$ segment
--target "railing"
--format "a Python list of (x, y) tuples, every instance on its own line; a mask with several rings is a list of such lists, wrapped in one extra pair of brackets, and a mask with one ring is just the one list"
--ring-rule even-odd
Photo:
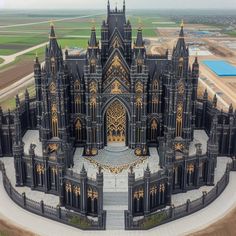
[(106, 224), (106, 212), (104, 211), (98, 216), (98, 220), (89, 219), (85, 216), (81, 214), (64, 209), (63, 210), (60, 206), (54, 207), (47, 205), (45, 205), (43, 201), (38, 202), (27, 198), (25, 193), (20, 194), (12, 185), (6, 174), (4, 163), (0, 160), (0, 171), (2, 172), (3, 180), (3, 185), (9, 197), (18, 205), (24, 209), (36, 214), (68, 225), (84, 230), (105, 230)]
[(236, 171), (236, 160), (234, 159), (232, 163), (228, 163), (224, 174), (214, 187), (208, 193), (204, 191), (201, 197), (193, 201), (188, 200), (185, 204), (177, 206), (176, 207), (173, 205), (170, 207), (148, 215), (143, 217), (142, 219), (136, 220), (133, 217), (128, 211), (125, 211), (125, 230), (147, 230), (160, 225), (183, 217), (191, 214), (205, 207), (214, 201), (224, 190), (229, 182), (229, 175), (230, 171)]

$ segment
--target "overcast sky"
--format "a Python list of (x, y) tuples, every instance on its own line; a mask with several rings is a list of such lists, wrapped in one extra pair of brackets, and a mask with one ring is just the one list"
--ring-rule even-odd
[[(58, 8), (63, 9), (104, 9), (106, 6), (107, 0), (0, 0), (0, 8), (21, 9), (42, 9), (40, 8), (54, 9)], [(163, 9), (169, 8), (173, 9), (194, 8), (216, 8), (221, 9), (225, 8), (229, 9), (236, 8), (236, 0), (126, 0), (127, 8), (134, 9), (140, 8), (153, 9)], [(109, 0), (114, 7), (116, 2), (118, 3), (118, 7), (122, 5), (123, 0)]]

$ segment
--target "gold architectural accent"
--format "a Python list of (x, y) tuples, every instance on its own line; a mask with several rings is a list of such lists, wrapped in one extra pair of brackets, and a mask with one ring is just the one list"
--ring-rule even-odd
[(91, 150), (92, 155), (97, 155), (98, 151), (96, 148), (92, 148), (92, 152)]
[(153, 119), (151, 124), (151, 128), (152, 130), (156, 130), (157, 128), (157, 123), (156, 119)]
[(184, 20), (182, 19), (181, 23), (181, 27), (184, 27)]
[(58, 148), (58, 144), (52, 143), (48, 145), (48, 147), (51, 153), (52, 152), (57, 151)]
[(36, 170), (38, 174), (44, 174), (45, 170), (43, 165), (39, 164), (36, 166)]
[(78, 186), (73, 186), (73, 192), (74, 192), (76, 196), (80, 195), (80, 187)]
[(93, 190), (91, 187), (89, 187), (87, 192), (87, 196), (91, 198), (93, 201), (96, 197), (97, 200), (98, 196), (98, 192)]
[(181, 95), (183, 95), (185, 90), (184, 86), (185, 88), (184, 83), (182, 80), (178, 85), (178, 91), (179, 95), (183, 96)]
[(183, 151), (184, 147), (185, 146), (181, 143), (176, 143), (175, 146), (175, 150), (178, 151)]
[(54, 82), (51, 82), (49, 89), (51, 94), (55, 94), (56, 92), (56, 86)]
[(90, 83), (89, 88), (90, 93), (95, 94), (93, 93), (97, 93), (97, 86), (95, 82), (94, 81)]
[(53, 166), (52, 169), (53, 174), (56, 174), (57, 176), (57, 167)]
[(156, 185), (155, 185), (153, 186), (152, 186), (150, 190), (150, 194), (154, 195), (155, 194), (157, 193), (158, 189)]
[(142, 107), (143, 103), (142, 102), (142, 97), (138, 96), (136, 99), (136, 106)]
[(77, 79), (74, 84), (74, 89), (76, 90), (80, 90), (80, 83)]
[(164, 192), (165, 190), (165, 184), (160, 184), (159, 191), (160, 192)]
[(140, 189), (134, 192), (134, 198), (139, 199), (142, 197), (142, 199), (144, 195), (144, 191), (143, 188), (140, 188)]
[(51, 112), (52, 128), (52, 133), (53, 137), (58, 137), (58, 119), (57, 112), (57, 108), (56, 104), (52, 104)]
[(107, 116), (106, 114), (107, 124), (107, 132), (108, 142), (125, 142), (126, 120), (126, 113), (125, 109), (122, 104), (118, 101), (114, 101), (107, 110)]
[[(113, 174), (118, 174), (125, 170), (130, 169), (130, 167), (134, 167), (144, 163), (147, 159), (149, 157), (145, 156), (140, 156), (137, 160), (131, 163), (129, 163), (122, 165), (113, 166), (105, 164), (101, 164), (96, 160), (92, 157), (86, 157), (84, 158), (92, 164), (93, 164), (95, 168), (101, 168), (108, 171)], [(86, 154), (90, 155), (90, 151), (88, 150), (86, 150)]]
[(135, 155), (137, 156), (141, 156), (142, 152), (141, 148), (136, 148), (135, 151)]
[(181, 102), (180, 101), (177, 105), (176, 120), (176, 135), (177, 137), (181, 137), (182, 135), (182, 128), (183, 116), (182, 118), (183, 114), (183, 103)]
[(91, 96), (90, 102), (90, 106), (92, 106), (96, 107), (96, 97), (94, 95), (92, 98)]
[(69, 183), (67, 183), (65, 187), (67, 193), (68, 192), (72, 192), (72, 185)]
[(159, 86), (158, 81), (156, 80), (154, 80), (152, 85), (152, 89), (155, 91), (157, 91)]
[(188, 164), (187, 167), (187, 172), (192, 173), (194, 172), (194, 164)]
[(141, 82), (137, 82), (135, 86), (135, 92), (138, 93), (143, 93), (144, 90), (143, 85)]
[(111, 88), (111, 93), (114, 94), (121, 94), (122, 92), (120, 86), (121, 88), (121, 84), (116, 80), (115, 80), (112, 85)]

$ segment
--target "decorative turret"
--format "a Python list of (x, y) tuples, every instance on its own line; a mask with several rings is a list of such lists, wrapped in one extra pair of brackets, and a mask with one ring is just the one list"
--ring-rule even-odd
[(90, 39), (88, 43), (89, 48), (97, 48), (99, 44), (98, 43), (96, 36), (96, 32), (95, 25), (93, 25), (91, 30), (91, 34)]
[(187, 47), (186, 46), (184, 36), (184, 31), (183, 26), (184, 28), (183, 20), (182, 22), (178, 40), (176, 46), (173, 51), (173, 63), (174, 67), (173, 68), (177, 77), (182, 77), (187, 78), (188, 71), (189, 57), (189, 52)]
[(208, 139), (208, 144), (215, 145), (218, 143), (217, 132), (217, 117), (216, 114), (213, 118), (211, 129), (210, 134), (209, 141)]
[(109, 15), (110, 9), (110, 1), (108, 0), (107, 5), (107, 12)]
[(206, 172), (210, 173), (207, 175), (207, 183), (208, 185), (212, 185), (214, 182), (214, 168), (215, 168), (217, 163), (217, 159), (219, 148), (217, 131), (217, 127), (218, 123), (217, 119), (217, 115), (215, 114), (213, 118), (209, 139), (207, 143), (207, 154), (209, 159), (208, 160), (208, 166), (207, 164), (208, 171)]
[(217, 98), (216, 93), (213, 98), (212, 104), (213, 102), (213, 108), (216, 108), (217, 106)]
[(208, 92), (206, 88), (203, 95), (203, 100), (208, 100)]
[(229, 114), (233, 114), (233, 110), (234, 111), (232, 103), (231, 103), (229, 107), (229, 112), (228, 110)]
[(52, 74), (56, 74), (56, 72), (58, 72), (63, 65), (63, 58), (62, 51), (61, 47), (59, 47), (56, 36), (54, 26), (51, 22), (49, 38), (49, 44), (50, 45), (46, 46), (46, 50), (45, 67), (47, 72), (52, 72)]
[(123, 0), (123, 11), (124, 13), (126, 9), (126, 5), (125, 0)]
[(15, 166), (16, 174), (16, 185), (20, 186), (24, 185), (24, 168), (22, 159), (24, 151), (23, 146), (24, 146), (22, 140), (21, 124), (20, 115), (20, 102), (19, 97), (20, 96), (16, 95), (16, 108), (14, 116), (14, 134), (13, 153)]
[(143, 38), (141, 25), (138, 29), (136, 41), (134, 46), (136, 47), (134, 48), (143, 48), (144, 47), (144, 43)]
[(198, 79), (199, 75), (199, 67), (198, 58), (196, 55), (194, 62), (192, 66), (192, 73), (193, 77)]

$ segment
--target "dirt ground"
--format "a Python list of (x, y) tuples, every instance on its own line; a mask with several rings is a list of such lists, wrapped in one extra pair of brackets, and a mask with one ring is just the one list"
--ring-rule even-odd
[(8, 86), (22, 78), (32, 73), (33, 71), (33, 64), (34, 64), (33, 60), (31, 61), (26, 61), (24, 60), (0, 72), (0, 90)]
[(22, 229), (8, 223), (7, 222), (0, 219), (0, 235), (3, 236), (36, 236), (36, 234), (34, 234), (28, 231), (26, 231)]
[(215, 223), (211, 225), (205, 229), (193, 234), (189, 235), (190, 236), (235, 236), (236, 234), (236, 208), (234, 209), (222, 219)]

